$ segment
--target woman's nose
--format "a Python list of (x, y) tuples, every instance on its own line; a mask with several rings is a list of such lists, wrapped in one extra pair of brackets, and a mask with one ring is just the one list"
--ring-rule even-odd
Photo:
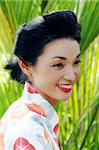
[(69, 67), (65, 69), (64, 75), (64, 79), (70, 82), (74, 82), (76, 79), (76, 75), (75, 71), (73, 67)]

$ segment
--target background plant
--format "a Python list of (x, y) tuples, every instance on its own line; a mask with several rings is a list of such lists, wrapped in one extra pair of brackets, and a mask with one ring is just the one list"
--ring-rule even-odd
[(3, 69), (8, 60), (13, 57), (12, 51), (15, 38), (16, 32), (20, 25), (31, 20), (31, 19), (44, 13), (49, 12), (55, 10), (67, 9), (72, 10), (77, 14), (79, 22), (81, 23), (82, 29), (82, 38), (80, 48), (81, 46), (81, 75), (80, 79), (78, 83), (74, 85), (74, 88), (72, 96), (66, 103), (60, 103), (56, 106), (56, 110), (58, 113), (60, 121), (60, 137), (63, 148), (63, 150), (76, 150), (80, 149), (89, 150), (98, 150), (99, 146), (99, 121), (98, 117), (99, 113), (99, 43), (99, 36), (98, 38), (99, 30), (99, 0), (40, 0), (1, 0), (0, 3), (0, 119), (4, 113), (11, 103), (20, 97), (23, 89), (23, 86), (14, 81), (12, 81), (8, 72)]

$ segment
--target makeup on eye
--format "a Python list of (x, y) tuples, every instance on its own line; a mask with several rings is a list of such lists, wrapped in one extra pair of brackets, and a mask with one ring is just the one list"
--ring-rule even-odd
[(54, 67), (62, 69), (64, 66), (64, 64), (60, 63), (58, 63), (51, 66)]
[[(50, 67), (52, 67), (58, 70), (63, 69), (66, 64), (62, 63), (58, 63), (54, 64)], [(81, 61), (80, 60), (76, 60), (73, 64), (73, 65), (78, 66), (79, 65)]]
[(75, 66), (77, 66), (80, 62), (80, 57), (79, 59), (80, 55), (80, 52), (75, 58), (74, 60), (70, 60), (70, 58), (68, 58), (61, 56), (57, 56), (50, 58), (54, 60), (51, 61), (51, 65), (49, 65), (57, 70), (60, 70), (64, 68), (68, 62)]
[(74, 65), (76, 65), (80, 64), (81, 60), (76, 60), (74, 63)]

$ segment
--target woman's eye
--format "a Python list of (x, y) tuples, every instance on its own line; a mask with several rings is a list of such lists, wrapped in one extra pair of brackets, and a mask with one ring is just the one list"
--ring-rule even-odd
[(74, 65), (77, 65), (82, 61), (78, 60), (74, 62)]
[(59, 69), (61, 69), (65, 66), (64, 65), (60, 63), (58, 64), (53, 65), (51, 66)]

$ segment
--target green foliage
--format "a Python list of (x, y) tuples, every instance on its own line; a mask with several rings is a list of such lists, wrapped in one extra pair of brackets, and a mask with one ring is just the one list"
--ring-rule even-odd
[(66, 10), (66, 9), (73, 10), (77, 15), (82, 27), (82, 31), (81, 50), (82, 53), (81, 58), (81, 75), (80, 79), (78, 83), (74, 85), (74, 89), (71, 98), (65, 103), (59, 103), (56, 107), (59, 116), (60, 122), (60, 137), (63, 148), (63, 150), (82, 150), (80, 149), (89, 150), (98, 150), (99, 146), (99, 121), (98, 117), (99, 113), (99, 43), (98, 35), (99, 33), (99, 0), (58, 0), (1, 0), (0, 3), (0, 62), (0, 119), (4, 113), (11, 103), (22, 95), (23, 86), (18, 84), (17, 82), (11, 80), (8, 72), (3, 69), (8, 60), (13, 56), (12, 52), (14, 40), (15, 39), (16, 31), (22, 23), (30, 21), (33, 18), (47, 12), (63, 9)]

